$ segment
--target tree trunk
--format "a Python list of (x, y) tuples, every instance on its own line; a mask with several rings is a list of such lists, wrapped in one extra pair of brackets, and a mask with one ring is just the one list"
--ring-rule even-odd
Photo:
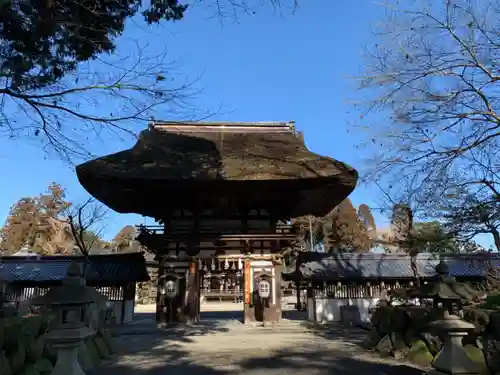
[(89, 265), (89, 258), (88, 254), (86, 255), (84, 255), (84, 260), (83, 267), (82, 276), (84, 279), (86, 283), (87, 281), (87, 277)]
[(492, 229), (492, 233), (494, 240), (495, 246), (498, 252), (499, 251), (500, 253), (500, 234), (498, 230), (496, 229)]

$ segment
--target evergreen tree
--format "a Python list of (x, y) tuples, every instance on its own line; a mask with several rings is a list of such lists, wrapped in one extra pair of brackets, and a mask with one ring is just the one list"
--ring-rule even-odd
[[(0, 234), (1, 240), (0, 246), (5, 253), (15, 253), (25, 246), (41, 254), (72, 254), (75, 244), (74, 238), (68, 220), (68, 211), (72, 204), (67, 201), (66, 192), (62, 186), (54, 182), (48, 187), (47, 191), (36, 197), (28, 197), (22, 198), (12, 206), (8, 216)], [(102, 247), (104, 242), (88, 227), (85, 232), (85, 239)]]
[(369, 208), (365, 205), (360, 206), (359, 215), (349, 198), (345, 199), (342, 203), (322, 219), (323, 224), (324, 246), (329, 251), (353, 251), (366, 252), (372, 249), (374, 245), (374, 234), (376, 231), (374, 220)]

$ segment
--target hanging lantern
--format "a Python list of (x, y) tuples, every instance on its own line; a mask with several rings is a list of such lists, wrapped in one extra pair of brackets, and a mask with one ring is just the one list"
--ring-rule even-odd
[(208, 272), (208, 268), (205, 262), (204, 263), (203, 270), (206, 274)]
[(241, 259), (242, 258), (238, 258), (238, 270), (239, 270), (243, 269), (243, 265)]
[(211, 269), (214, 270), (215, 270), (216, 267), (215, 262), (215, 261), (212, 257)]
[(226, 271), (229, 267), (229, 263), (227, 258), (226, 256), (224, 263), (224, 268)]

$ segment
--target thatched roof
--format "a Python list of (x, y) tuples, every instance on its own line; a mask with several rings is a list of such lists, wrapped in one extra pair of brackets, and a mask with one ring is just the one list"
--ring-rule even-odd
[(130, 149), (87, 162), (77, 167), (78, 178), (82, 184), (90, 193), (119, 211), (124, 211), (104, 197), (103, 182), (129, 182), (155, 184), (160, 184), (170, 190), (192, 188), (204, 189), (206, 183), (240, 181), (282, 182), (287, 186), (299, 183), (303, 188), (315, 181), (314, 185), (329, 186), (330, 194), (339, 195), (339, 202), (353, 190), (357, 181), (357, 173), (353, 168), (333, 159), (312, 153), (306, 148), (302, 135), (296, 131), (292, 123), (189, 123), (155, 122), (150, 124), (149, 128), (141, 133), (137, 143)]

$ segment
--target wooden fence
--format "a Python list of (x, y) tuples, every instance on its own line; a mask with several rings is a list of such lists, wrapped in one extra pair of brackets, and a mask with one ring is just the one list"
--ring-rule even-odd
[[(42, 296), (47, 293), (50, 287), (14, 287), (10, 285), (2, 287), (2, 301), (4, 306), (12, 308), (18, 313), (24, 313), (31, 312), (35, 309), (31, 305), (30, 301), (36, 297)], [(107, 286), (105, 287), (96, 287), (96, 290), (108, 298), (109, 302), (120, 302), (124, 301), (124, 287), (111, 287)]]
[(321, 287), (314, 288), (315, 297), (324, 298), (337, 298), (342, 299), (349, 298), (353, 299), (362, 298), (383, 298), (388, 296), (388, 292), (395, 289), (404, 288), (409, 288), (411, 283), (391, 282), (382, 282), (369, 284), (365, 282), (363, 283), (342, 283), (325, 285)]

